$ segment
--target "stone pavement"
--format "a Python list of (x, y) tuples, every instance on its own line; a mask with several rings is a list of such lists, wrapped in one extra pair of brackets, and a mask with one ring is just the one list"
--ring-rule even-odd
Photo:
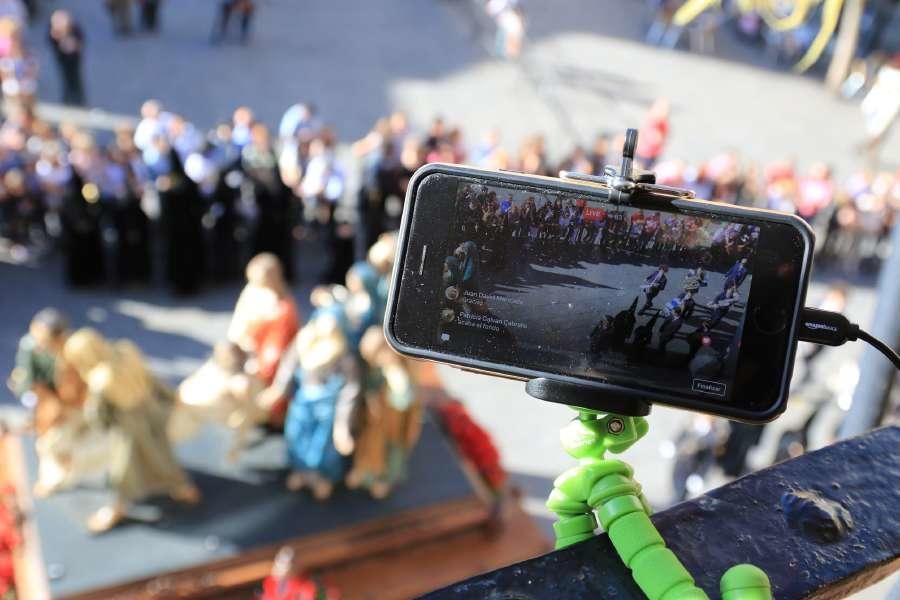
[[(755, 160), (794, 157), (802, 164), (824, 159), (843, 172), (857, 164), (862, 119), (857, 104), (829, 97), (818, 80), (771, 68), (758, 51), (721, 35), (720, 52), (730, 59), (657, 49), (641, 43), (647, 15), (641, 3), (622, 4), (619, 0), (562, 0), (525, 3), (530, 22), (524, 57), (516, 64), (489, 56), (491, 30), (472, 0), (383, 0), (375, 2), (268, 0), (259, 3), (252, 40), (246, 47), (236, 43), (209, 44), (209, 35), (218, 1), (165, 2), (162, 9), (162, 29), (157, 38), (140, 34), (125, 39), (114, 36), (101, 2), (58, 0), (53, 6), (70, 9), (83, 24), (87, 38), (85, 64), (86, 89), (92, 106), (133, 115), (143, 100), (153, 96), (205, 127), (228, 117), (239, 104), (251, 105), (262, 119), (274, 125), (286, 107), (299, 99), (312, 100), (345, 141), (364, 135), (374, 120), (394, 108), (405, 108), (420, 128), (437, 114), (462, 125), (471, 143), (491, 127), (498, 126), (512, 150), (523, 136), (540, 131), (556, 153), (568, 149), (573, 139), (586, 143), (600, 130), (618, 131), (638, 124), (649, 103), (660, 94), (672, 98), (673, 110), (670, 155), (696, 161), (727, 147)], [(42, 63), (40, 95), (47, 100), (59, 98), (57, 75), (40, 25), (31, 31)], [(900, 133), (895, 129), (882, 154), (898, 165)]]
[[(52, 5), (70, 9), (83, 25), (87, 39), (85, 70), (87, 92), (91, 105), (115, 113), (135, 114), (143, 99), (155, 97), (204, 128), (229, 117), (235, 105), (250, 104), (262, 119), (274, 126), (286, 106), (300, 99), (316, 102), (324, 120), (335, 125), (341, 138), (348, 141), (364, 134), (375, 119), (395, 108), (407, 109), (415, 126), (423, 128), (436, 113), (463, 126), (469, 143), (474, 143), (489, 127), (499, 127), (510, 150), (527, 134), (542, 132), (556, 157), (575, 141), (588, 143), (598, 130), (615, 131), (638, 124), (650, 101), (663, 94), (672, 99), (673, 111), (669, 155), (696, 161), (728, 147), (753, 160), (795, 157), (801, 166), (823, 159), (845, 174), (858, 166), (862, 120), (857, 104), (830, 97), (816, 79), (773, 69), (755, 51), (722, 37), (723, 59), (649, 47), (640, 42), (646, 22), (643, 3), (614, 0), (525, 1), (530, 27), (524, 55), (520, 62), (506, 62), (489, 56), (491, 30), (471, 0), (381, 0), (377, 2), (261, 0), (251, 43), (210, 45), (209, 34), (218, 2), (212, 0), (164, 1), (160, 36), (114, 37), (100, 1), (58, 0)], [(80, 322), (96, 322), (113, 334), (134, 337), (164, 374), (175, 380), (194, 367), (222, 332), (238, 288), (211, 291), (186, 303), (174, 302), (162, 292), (68, 292), (60, 287), (58, 274), (49, 267), (37, 271), (0, 265), (0, 309), (6, 318), (0, 328), (0, 371), (9, 365), (16, 338), (23, 332), (29, 315), (47, 303), (62, 305)], [(525, 396), (523, 384), (442, 369), (447, 384), (494, 433), (516, 483), (525, 488), (527, 504), (539, 515), (552, 478), (572, 462), (559, 448), (555, 430), (571, 416), (565, 407), (539, 403)], [(655, 505), (668, 503), (670, 462), (660, 449), (689, 419), (686, 413), (655, 407), (649, 438), (628, 454)], [(59, 97), (57, 77), (40, 25), (31, 34), (42, 62), (40, 97), (51, 101)], [(875, 305), (871, 287), (855, 291), (848, 313), (865, 325)], [(852, 362), (860, 348), (851, 346), (828, 352), (822, 373)], [(896, 127), (882, 154), (898, 166), (900, 135)], [(788, 415), (772, 428), (769, 442), (785, 424), (803, 417)], [(810, 294), (811, 304), (821, 298), (823, 286), (817, 283)]]

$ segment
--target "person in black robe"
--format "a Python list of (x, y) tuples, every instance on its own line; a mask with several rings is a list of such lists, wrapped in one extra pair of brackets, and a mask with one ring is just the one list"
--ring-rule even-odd
[(105, 270), (101, 226), (102, 209), (99, 201), (99, 192), (94, 185), (86, 185), (79, 173), (73, 168), (67, 189), (62, 202), (60, 214), (63, 236), (64, 270), (66, 284), (73, 286), (86, 286), (101, 283), (104, 279)]
[(637, 327), (634, 332), (634, 337), (631, 348), (630, 358), (632, 362), (639, 363), (644, 361), (646, 349), (651, 344), (654, 329), (660, 314), (657, 313), (646, 323)]
[(84, 36), (80, 27), (74, 20), (70, 13), (64, 10), (55, 10), (51, 16), (48, 38), (59, 69), (63, 91), (63, 100), (64, 104), (85, 105), (85, 95), (81, 70), (82, 53), (84, 44)]
[(212, 227), (212, 251), (216, 259), (213, 264), (211, 274), (216, 282), (227, 282), (236, 280), (242, 272), (241, 249), (238, 236), (241, 220), (237, 207), (240, 194), (240, 186), (243, 176), (240, 170), (239, 161), (236, 160), (220, 171), (212, 195), (211, 210), (215, 217)]
[(140, 196), (130, 193), (118, 203), (114, 215), (114, 223), (117, 235), (116, 271), (117, 281), (121, 284), (146, 284), (150, 282), (152, 277), (152, 267), (150, 243), (150, 221), (141, 206)]
[(637, 318), (635, 314), (639, 298), (637, 296), (628, 309), (623, 310), (616, 314), (613, 320), (612, 329), (612, 349), (622, 351), (628, 338), (630, 337), (636, 323)]
[(292, 195), (281, 179), (278, 168), (277, 158), (271, 146), (269, 132), (266, 126), (257, 122), (251, 129), (251, 142), (242, 150), (241, 163), (246, 178), (245, 183), (253, 197), (257, 210), (257, 219), (251, 238), (252, 257), (264, 252), (274, 253), (279, 259), (283, 267), (285, 276), (289, 281), (293, 279), (293, 246), (291, 208), (290, 203)]
[(156, 186), (159, 197), (163, 234), (165, 242), (166, 270), (167, 280), (176, 294), (185, 295), (196, 292), (203, 282), (205, 265), (205, 252), (202, 225), (202, 217), (205, 210), (196, 184), (186, 175), (177, 152), (161, 137), (156, 140), (161, 154), (165, 153), (167, 157), (165, 168), (156, 178)]
[(115, 269), (116, 282), (121, 285), (150, 283), (152, 274), (150, 236), (150, 221), (142, 207), (137, 179), (126, 151), (118, 146), (114, 146), (108, 151), (107, 180), (108, 189), (105, 193), (112, 196), (106, 203), (111, 209), (112, 222), (116, 232)]
[(185, 172), (197, 185), (207, 210), (203, 217), (203, 222), (210, 256), (215, 257), (209, 266), (209, 274), (213, 281), (223, 283), (236, 279), (241, 268), (241, 249), (239, 241), (239, 228), (241, 220), (238, 210), (238, 204), (243, 176), (240, 170), (240, 162), (238, 154), (223, 147), (213, 140), (206, 143), (201, 151), (193, 152), (188, 155), (185, 162)]

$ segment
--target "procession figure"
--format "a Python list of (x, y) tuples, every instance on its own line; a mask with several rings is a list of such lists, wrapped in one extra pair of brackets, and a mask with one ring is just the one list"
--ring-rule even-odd
[(626, 250), (636, 251), (640, 250), (641, 242), (643, 238), (645, 222), (645, 216), (643, 210), (641, 209), (631, 215), (630, 220), (630, 224), (628, 232), (628, 237), (626, 241)]
[(623, 350), (626, 342), (631, 335), (637, 320), (636, 314), (635, 314), (639, 298), (636, 296), (629, 308), (623, 310), (616, 314), (613, 320), (612, 331), (612, 348), (619, 351)]
[(722, 319), (726, 316), (732, 305), (738, 301), (737, 289), (733, 284), (717, 295), (707, 306), (711, 309), (710, 328), (715, 328)]
[(744, 257), (738, 260), (729, 270), (726, 274), (723, 289), (727, 289), (732, 286), (736, 289), (739, 289), (749, 273), (747, 267), (748, 259)]
[(658, 312), (646, 323), (637, 327), (634, 332), (634, 337), (631, 349), (631, 357), (634, 362), (638, 363), (643, 362), (646, 349), (651, 343), (656, 322), (660, 316)]
[(665, 359), (666, 347), (672, 341), (684, 322), (684, 318), (682, 309), (679, 305), (666, 319), (660, 327), (659, 338), (659, 351), (664, 360)]
[(404, 478), (409, 454), (417, 442), (421, 429), (422, 407), (416, 396), (414, 384), (401, 357), (390, 349), (380, 326), (373, 326), (366, 331), (361, 340), (359, 350), (367, 366), (364, 386), (365, 404), (362, 415), (360, 431), (354, 452), (353, 465), (345, 480), (350, 488), (365, 487), (374, 498), (385, 498), (394, 486)]
[(692, 316), (694, 310), (695, 304), (693, 297), (693, 293), (685, 291), (680, 293), (676, 296), (668, 301), (663, 307), (661, 313), (665, 319), (663, 326), (674, 317), (676, 312), (680, 314), (685, 320)]
[(90, 419), (100, 423), (109, 432), (108, 475), (115, 495), (113, 501), (95, 512), (88, 520), (88, 528), (95, 533), (111, 529), (124, 518), (130, 503), (157, 494), (168, 494), (172, 499), (182, 503), (197, 504), (201, 495), (176, 460), (168, 438), (167, 425), (174, 402), (174, 394), (148, 371), (139, 350), (128, 340), (109, 342), (93, 329), (83, 327), (71, 335), (64, 345), (62, 354), (87, 384), (86, 412)]
[(641, 289), (644, 293), (646, 297), (645, 303), (641, 310), (642, 313), (648, 310), (652, 307), (653, 300), (660, 292), (666, 288), (667, 280), (668, 266), (664, 264), (659, 267), (650, 275), (645, 280), (645, 284), (641, 284)]
[(657, 248), (657, 239), (660, 228), (661, 217), (659, 212), (655, 212), (648, 215), (645, 220), (642, 234), (638, 246), (638, 251), (641, 252), (647, 251), (651, 245)]
[(683, 291), (695, 294), (699, 292), (700, 288), (708, 286), (708, 282), (706, 280), (706, 274), (702, 267), (698, 267), (695, 269), (689, 270), (685, 276), (683, 282)]

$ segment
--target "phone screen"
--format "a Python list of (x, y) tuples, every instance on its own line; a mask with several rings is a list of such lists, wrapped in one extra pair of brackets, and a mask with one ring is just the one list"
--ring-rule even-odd
[(572, 193), (493, 185), (461, 179), (457, 186), (447, 242), (440, 252), (441, 269), (431, 271), (431, 277), (440, 277), (440, 302), (432, 305), (436, 350), (551, 372), (603, 380), (626, 380), (650, 387), (727, 400), (732, 392), (760, 235), (760, 226), (721, 218), (619, 205)]

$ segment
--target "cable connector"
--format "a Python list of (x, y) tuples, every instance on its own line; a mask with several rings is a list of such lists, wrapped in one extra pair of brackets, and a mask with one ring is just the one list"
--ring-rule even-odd
[(807, 307), (802, 310), (798, 339), (802, 341), (831, 346), (839, 346), (848, 341), (854, 341), (858, 339), (860, 329), (858, 325), (849, 321), (843, 314)]
[(886, 343), (860, 328), (858, 324), (852, 323), (842, 314), (813, 308), (805, 307), (801, 313), (800, 327), (796, 338), (802, 341), (831, 346), (839, 346), (848, 341), (863, 340), (872, 346), (892, 362), (896, 369), (900, 370), (900, 354)]

